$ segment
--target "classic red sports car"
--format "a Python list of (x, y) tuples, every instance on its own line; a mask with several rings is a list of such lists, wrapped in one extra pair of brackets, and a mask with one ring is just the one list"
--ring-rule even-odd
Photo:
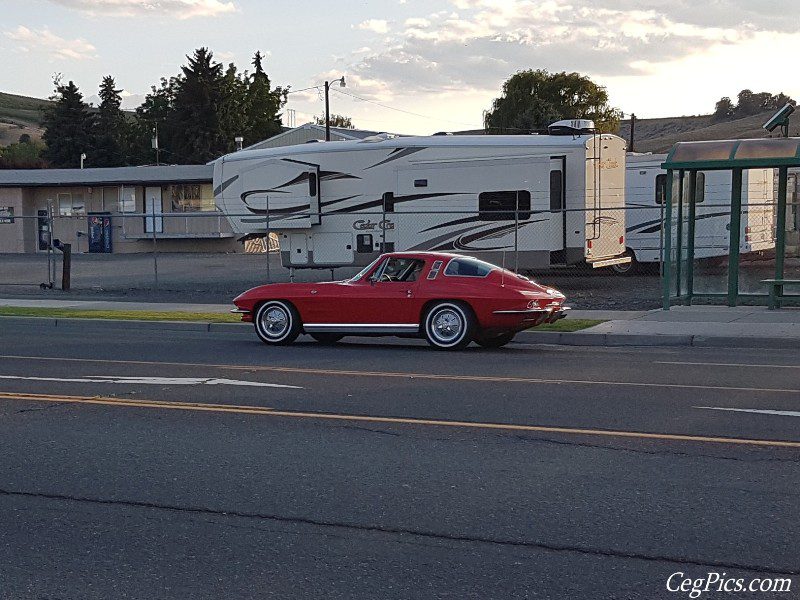
[(483, 261), (455, 254), (424, 252), (396, 252), (382, 255), (351, 279), (332, 282), (272, 284), (250, 289), (234, 299), (235, 312), (241, 313), (243, 321), (253, 322), (259, 339), (268, 344), (289, 344), (303, 332), (324, 343), (334, 343), (346, 335), (393, 335), (407, 337), (425, 337), (434, 348), (457, 349), (467, 346), (473, 340), (482, 346), (494, 348), (508, 344), (517, 332), (545, 323), (551, 323), (566, 316), (565, 297), (557, 290), (544, 287), (527, 278)]

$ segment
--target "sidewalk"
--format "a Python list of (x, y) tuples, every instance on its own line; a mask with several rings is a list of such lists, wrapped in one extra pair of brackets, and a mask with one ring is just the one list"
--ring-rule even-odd
[[(590, 310), (572, 310), (567, 318), (604, 320), (606, 322), (581, 331), (569, 333), (530, 330), (522, 333), (516, 338), (516, 342), (573, 345), (624, 346), (706, 346), (800, 348), (800, 308), (787, 308), (771, 311), (763, 307), (677, 306), (668, 311), (659, 310), (643, 311)], [(41, 300), (0, 299), (0, 307), (55, 308), (69, 308), (73, 309), (208, 313), (226, 314), (233, 305), (217, 304), (142, 303), (101, 301)], [(215, 331), (249, 331), (249, 325), (231, 323), (221, 324), (171, 322), (167, 328)], [(154, 328), (154, 322), (132, 321), (104, 321), (107, 326)], [(54, 319), (55, 325), (62, 324), (71, 319)]]

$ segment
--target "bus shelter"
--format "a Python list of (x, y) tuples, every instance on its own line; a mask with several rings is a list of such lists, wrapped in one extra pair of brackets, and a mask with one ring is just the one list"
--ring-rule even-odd
[[(787, 216), (796, 223), (797, 202), (787, 202), (787, 185), (790, 169), (800, 166), (800, 138), (769, 138), (763, 139), (686, 142), (676, 143), (661, 167), (666, 170), (663, 258), (663, 309), (668, 310), (671, 304), (690, 304), (696, 299), (726, 301), (730, 307), (745, 299), (752, 303), (766, 304), (777, 289), (780, 296), (785, 291), (782, 282), (800, 277), (795, 258), (791, 259), (787, 275)], [(706, 195), (704, 174), (709, 171), (729, 171), (729, 184), (719, 186), (726, 199), (710, 206), (702, 203)], [(763, 185), (762, 197), (752, 198), (750, 182), (756, 177), (769, 178), (769, 185)], [(777, 195), (773, 192), (777, 175)]]

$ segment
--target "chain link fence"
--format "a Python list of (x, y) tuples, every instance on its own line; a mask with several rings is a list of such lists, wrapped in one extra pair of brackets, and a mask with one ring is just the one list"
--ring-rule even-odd
[[(220, 212), (62, 215), (47, 210), (46, 214), (14, 216), (11, 222), (0, 223), (0, 236), (9, 226), (26, 232), (26, 252), (0, 254), (0, 296), (42, 295), (42, 289), (62, 289), (65, 249), (71, 257), (70, 285), (72, 298), (203, 302), (224, 303), (246, 288), (269, 282), (330, 280), (349, 277), (383, 250), (436, 250), (469, 254), (518, 272), (524, 272), (565, 292), (573, 304), (582, 308), (633, 309), (659, 308), (663, 290), (659, 274), (663, 258), (663, 206), (651, 205), (606, 210), (498, 211), (489, 214), (472, 211), (330, 211), (319, 214), (270, 215), (270, 233), (235, 234), (227, 217)], [(692, 273), (696, 290), (715, 292), (725, 289), (731, 206), (716, 202), (699, 203), (693, 230), (685, 213), (674, 217), (681, 220), (680, 244), (674, 244), (671, 259), (676, 266), (684, 263), (680, 276), (685, 284), (688, 270), (680, 254), (694, 234), (695, 256)], [(742, 221), (742, 255), (740, 286), (750, 294), (767, 294), (761, 280), (774, 276), (775, 204), (770, 201), (750, 204)], [(800, 278), (800, 210), (795, 198), (787, 204), (787, 241), (786, 278)], [(595, 249), (604, 244), (633, 259), (632, 264), (593, 269), (584, 260), (591, 244)], [(607, 239), (614, 220), (624, 240)]]

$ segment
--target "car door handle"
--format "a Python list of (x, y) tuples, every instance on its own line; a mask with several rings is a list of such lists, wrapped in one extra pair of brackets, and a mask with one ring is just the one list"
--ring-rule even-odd
[(406, 290), (407, 297), (411, 297), (412, 295), (412, 290), (408, 289), (410, 290)]

